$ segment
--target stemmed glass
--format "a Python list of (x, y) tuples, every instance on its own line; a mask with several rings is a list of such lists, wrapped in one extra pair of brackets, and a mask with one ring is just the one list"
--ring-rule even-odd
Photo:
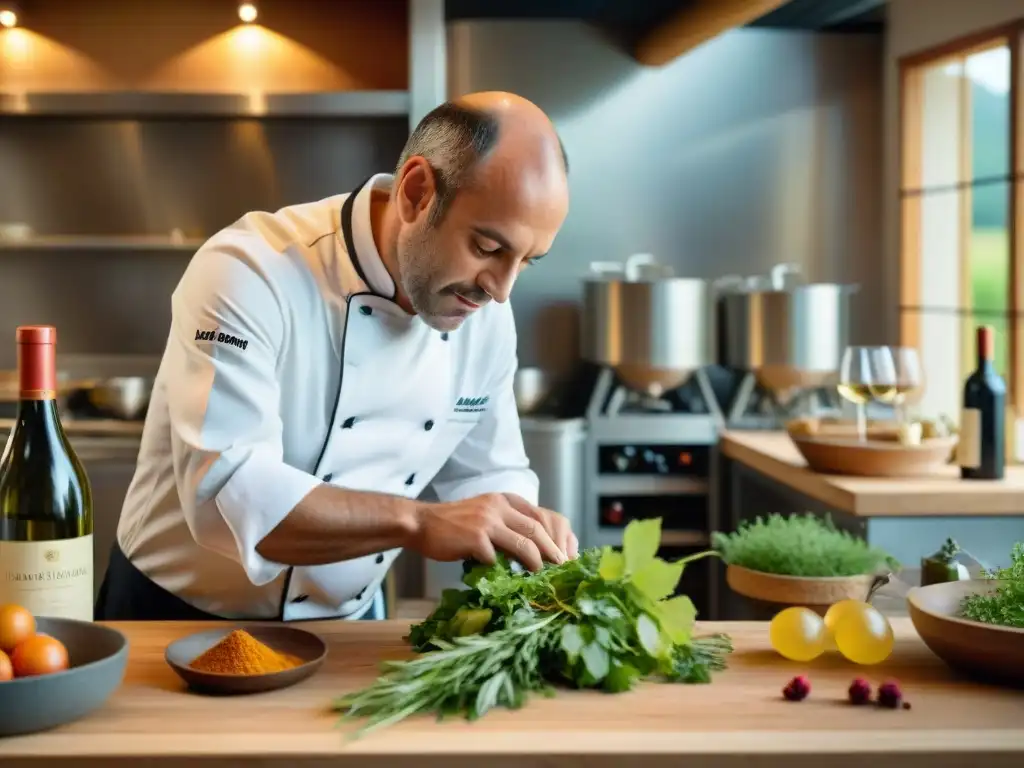
[(858, 435), (861, 441), (866, 441), (866, 403), (872, 399), (874, 392), (886, 387), (895, 387), (895, 368), (890, 350), (884, 346), (850, 346), (845, 350), (842, 360), (837, 390), (840, 396), (856, 406)]
[(874, 373), (872, 382), (869, 388), (871, 396), (880, 402), (893, 406), (896, 413), (897, 422), (902, 424), (905, 419), (904, 405), (921, 391), (922, 383), (922, 373), (917, 349), (906, 347), (888, 347), (886, 357), (879, 356), (878, 365)]
[(895, 373), (894, 390), (884, 402), (891, 403), (895, 408), (898, 420), (901, 424), (906, 418), (906, 405), (917, 401), (923, 389), (923, 374), (919, 355), (917, 349), (910, 347), (891, 347), (890, 351), (892, 356)]

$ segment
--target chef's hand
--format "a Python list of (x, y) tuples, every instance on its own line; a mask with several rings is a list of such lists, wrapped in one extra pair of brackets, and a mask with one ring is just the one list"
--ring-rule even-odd
[(494, 563), (497, 549), (532, 571), (540, 570), (545, 560), (557, 564), (577, 555), (578, 543), (565, 518), (551, 511), (530, 504), (516, 494), (483, 494), (457, 502), (427, 504), (422, 508), (418, 528), (409, 547), (438, 562), (472, 559), (488, 564)]

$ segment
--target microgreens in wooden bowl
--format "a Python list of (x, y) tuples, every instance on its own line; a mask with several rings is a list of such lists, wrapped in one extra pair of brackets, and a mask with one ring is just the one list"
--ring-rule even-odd
[(734, 532), (714, 532), (711, 543), (727, 565), (726, 579), (732, 590), (758, 603), (768, 603), (770, 613), (776, 611), (780, 605), (805, 605), (822, 613), (832, 604), (844, 599), (867, 600), (880, 577), (898, 570), (900, 563), (885, 551), (846, 531), (838, 529), (830, 519), (808, 514), (787, 516), (774, 514), (741, 523)]

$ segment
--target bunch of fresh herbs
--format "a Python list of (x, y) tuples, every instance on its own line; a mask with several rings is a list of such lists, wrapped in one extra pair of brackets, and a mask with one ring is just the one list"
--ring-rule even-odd
[(995, 625), (1019, 628), (1024, 628), (1024, 542), (1016, 542), (1012, 549), (1010, 567), (993, 570), (985, 574), (987, 578), (998, 579), (1000, 583), (992, 593), (967, 596), (962, 602), (961, 611), (964, 618)]
[(880, 570), (896, 571), (900, 564), (886, 552), (847, 532), (837, 529), (830, 518), (823, 518), (810, 514), (785, 516), (774, 514), (742, 522), (733, 533), (714, 532), (711, 543), (726, 563), (765, 573), (805, 577), (840, 577), (874, 573)]
[(629, 690), (641, 678), (656, 677), (669, 682), (708, 683), (712, 672), (723, 669), (732, 643), (726, 635), (692, 636), (696, 611), (687, 595), (674, 596), (686, 562), (717, 553), (707, 551), (670, 563), (658, 557), (661, 519), (630, 522), (624, 531), (622, 551), (607, 547), (584, 550), (578, 558), (531, 573), (514, 568), (503, 555), (492, 565), (465, 563), (463, 581), (467, 589), (445, 590), (439, 605), (427, 619), (413, 626), (407, 639), (419, 655), (409, 660), (385, 662), (383, 675), (367, 688), (341, 697), (334, 705), (348, 717), (369, 718), (355, 736), (398, 722), (415, 714), (458, 715), (474, 720), (496, 706), (519, 708), (531, 693), (553, 695), (556, 685), (617, 693)]

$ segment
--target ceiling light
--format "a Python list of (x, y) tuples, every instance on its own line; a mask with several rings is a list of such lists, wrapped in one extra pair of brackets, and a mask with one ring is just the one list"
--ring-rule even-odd
[(18, 21), (16, 13), (13, 10), (5, 9), (0, 11), (0, 26), (7, 28), (11, 28), (16, 26)]
[(258, 12), (256, 6), (252, 3), (242, 3), (238, 9), (239, 18), (246, 23), (251, 23), (257, 18)]

